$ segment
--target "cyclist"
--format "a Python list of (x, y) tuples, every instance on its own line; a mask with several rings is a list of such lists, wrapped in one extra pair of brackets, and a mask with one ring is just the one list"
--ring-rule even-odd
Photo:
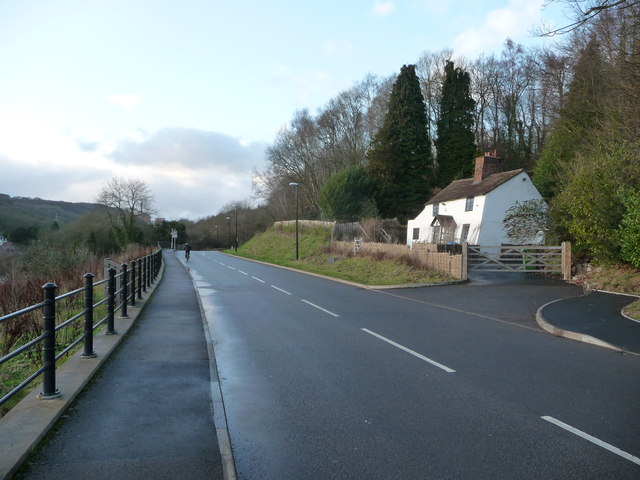
[(192, 248), (190, 244), (187, 242), (184, 247), (185, 255), (186, 260), (188, 261), (190, 257), (191, 248)]

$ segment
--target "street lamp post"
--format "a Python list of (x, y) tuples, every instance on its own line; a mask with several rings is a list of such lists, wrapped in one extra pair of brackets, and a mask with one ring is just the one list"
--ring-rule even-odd
[(219, 248), (219, 229), (218, 225), (215, 225), (216, 239), (216, 248)]
[(227, 215), (226, 219), (228, 222), (228, 243), (230, 249), (231, 247), (231, 226), (230, 217), (228, 216)]
[(238, 236), (238, 208), (236, 204), (235, 207), (235, 250), (237, 253), (239, 241)]
[(295, 182), (290, 182), (289, 185), (295, 187), (295, 193), (296, 191), (295, 197), (296, 201), (295, 214), (296, 239), (296, 255), (295, 257), (297, 261), (299, 258), (299, 240), (298, 217), (298, 188), (299, 184)]

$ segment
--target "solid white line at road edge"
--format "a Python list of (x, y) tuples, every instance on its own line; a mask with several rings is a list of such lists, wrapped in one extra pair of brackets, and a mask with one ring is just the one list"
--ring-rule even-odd
[(640, 466), (640, 458), (634, 456), (616, 447), (571, 426), (561, 421), (549, 416), (542, 416), (541, 418), (590, 442), (615, 454), (620, 456)]
[(335, 317), (339, 317), (339, 315), (332, 312), (321, 307), (306, 300), (302, 299), (301, 301), (322, 311), (331, 315)]
[(365, 328), (362, 328), (361, 330), (382, 340), (402, 350), (447, 372), (448, 373), (455, 373), (455, 370), (452, 369), (418, 353), (383, 336), (376, 333)]

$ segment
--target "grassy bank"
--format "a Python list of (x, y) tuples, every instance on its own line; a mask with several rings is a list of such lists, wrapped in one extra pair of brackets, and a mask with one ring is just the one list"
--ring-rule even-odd
[(239, 248), (237, 255), (276, 264), (368, 285), (383, 285), (416, 284), (450, 281), (454, 279), (438, 272), (419, 269), (413, 266), (389, 259), (375, 260), (370, 258), (352, 255), (338, 257), (331, 252), (331, 236), (330, 229), (317, 226), (300, 226), (299, 235), (299, 260), (295, 261), (295, 225), (271, 228), (264, 233), (257, 236)]
[[(628, 266), (620, 265), (608, 265), (600, 267), (591, 267), (582, 271), (577, 277), (577, 282), (583, 286), (586, 290), (590, 290), (594, 289), (634, 295), (640, 295), (640, 272)], [(624, 313), (635, 319), (640, 321), (640, 300), (624, 308)]]

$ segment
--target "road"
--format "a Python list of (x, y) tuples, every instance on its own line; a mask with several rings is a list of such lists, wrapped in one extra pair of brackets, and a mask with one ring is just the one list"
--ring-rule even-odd
[(552, 336), (539, 330), (533, 318), (538, 306), (560, 297), (578, 295), (578, 289), (554, 281), (521, 277), (502, 283), (479, 281), (457, 286), (379, 291), (364, 289), (211, 252), (194, 252), (188, 265), (199, 290), (212, 335), (239, 479), (521, 479), (640, 479), (640, 414), (637, 407), (640, 396), (640, 358)]

